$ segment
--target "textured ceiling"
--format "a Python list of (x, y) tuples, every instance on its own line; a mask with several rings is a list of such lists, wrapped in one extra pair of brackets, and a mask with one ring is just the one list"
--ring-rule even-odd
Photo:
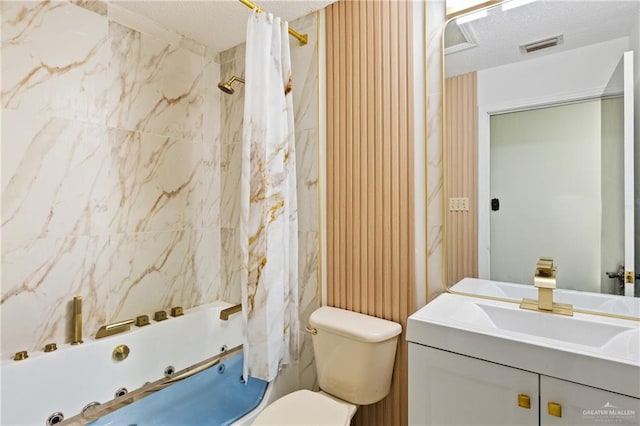
[[(446, 75), (450, 76), (520, 61), (526, 59), (623, 37), (630, 35), (632, 28), (640, 23), (640, 0), (608, 0), (602, 1), (570, 0), (540, 0), (505, 11), (499, 6), (490, 9), (488, 16), (460, 25), (464, 30), (470, 30), (476, 41), (477, 47), (446, 55)], [(525, 56), (520, 52), (519, 46), (563, 34), (563, 44)]]
[[(131, 11), (144, 16), (164, 26), (203, 44), (211, 48), (213, 52), (221, 52), (245, 41), (246, 23), (251, 10), (236, 0), (195, 0), (181, 1), (145, 0), (131, 1), (117, 0), (117, 4)], [(268, 12), (290, 21), (325, 7), (337, 0), (326, 0), (322, 1), (310, 0), (277, 1), (273, 0), (259, 0), (255, 2)]]

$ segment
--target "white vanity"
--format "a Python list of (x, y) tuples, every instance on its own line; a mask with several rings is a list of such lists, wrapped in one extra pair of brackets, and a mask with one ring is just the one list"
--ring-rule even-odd
[(640, 424), (640, 322), (576, 313), (573, 317), (522, 310), (518, 304), (444, 293), (408, 319), (407, 336), (409, 343), (409, 425), (537, 425)]

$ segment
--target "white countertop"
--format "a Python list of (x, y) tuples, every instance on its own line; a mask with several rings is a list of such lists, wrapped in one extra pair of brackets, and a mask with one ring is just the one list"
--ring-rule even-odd
[(519, 309), (519, 304), (489, 300), (453, 294), (443, 294), (409, 317), (407, 328), (407, 341), (498, 363), (635, 397), (640, 399), (640, 322), (577, 313), (572, 317)]

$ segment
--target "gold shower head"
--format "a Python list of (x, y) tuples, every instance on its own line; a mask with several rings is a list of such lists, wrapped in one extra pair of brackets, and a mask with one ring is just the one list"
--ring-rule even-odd
[(225, 81), (218, 83), (218, 88), (222, 91), (227, 94), (234, 94), (234, 90), (231, 84), (235, 81), (237, 81), (244, 84), (245, 83), (244, 79), (241, 78), (236, 76), (232, 76), (232, 78), (226, 81)]

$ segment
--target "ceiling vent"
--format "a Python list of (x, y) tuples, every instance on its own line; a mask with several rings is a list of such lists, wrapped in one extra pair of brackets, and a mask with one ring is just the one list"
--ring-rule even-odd
[(548, 48), (552, 47), (557, 46), (563, 43), (563, 35), (559, 35), (553, 37), (519, 46), (522, 54), (527, 54), (542, 50)]

